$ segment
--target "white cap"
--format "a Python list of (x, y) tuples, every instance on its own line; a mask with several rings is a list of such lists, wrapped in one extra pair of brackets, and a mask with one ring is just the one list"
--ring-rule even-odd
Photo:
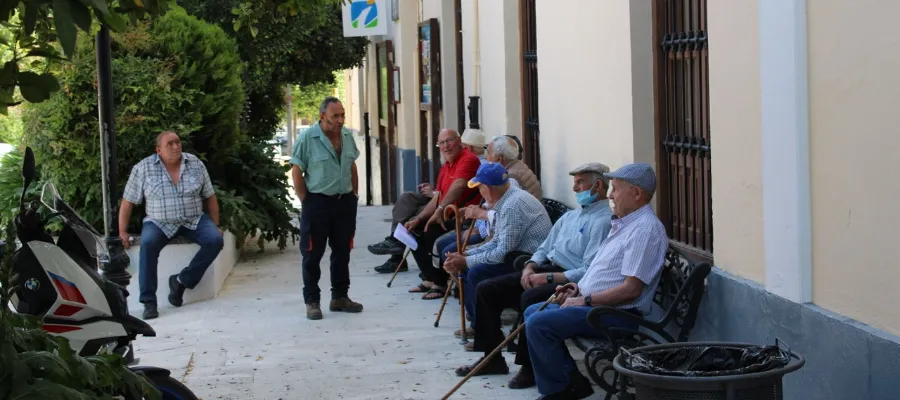
[(471, 128), (470, 129), (466, 129), (461, 137), (461, 142), (464, 144), (477, 147), (483, 147), (485, 144), (485, 137), (483, 132), (477, 129)]

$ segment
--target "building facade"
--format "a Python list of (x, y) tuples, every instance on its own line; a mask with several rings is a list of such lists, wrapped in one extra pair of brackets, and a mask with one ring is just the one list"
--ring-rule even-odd
[(601, 161), (614, 169), (631, 161), (655, 164), (660, 184), (653, 204), (674, 243), (715, 264), (692, 339), (773, 344), (776, 337), (807, 358), (806, 366), (785, 378), (786, 398), (831, 399), (887, 399), (900, 392), (900, 291), (894, 290), (900, 274), (894, 263), (892, 227), (900, 225), (900, 214), (892, 207), (900, 193), (900, 182), (891, 169), (900, 159), (900, 136), (889, 133), (899, 125), (900, 55), (892, 51), (897, 37), (886, 31), (900, 3), (877, 1), (750, 0), (735, 2), (696, 0), (396, 0), (388, 35), (373, 37), (365, 67), (356, 74), (360, 114), (369, 113), (373, 204), (388, 204), (421, 181), (433, 179), (440, 160), (433, 143), (438, 129), (478, 126), (488, 138), (506, 133), (521, 137), (527, 164), (540, 176), (546, 197), (575, 205), (568, 169), (588, 161)]

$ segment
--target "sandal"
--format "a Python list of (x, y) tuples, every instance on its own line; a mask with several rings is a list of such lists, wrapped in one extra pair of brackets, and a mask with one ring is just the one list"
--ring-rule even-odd
[(413, 288), (408, 291), (410, 293), (424, 293), (428, 292), (431, 288), (427, 286), (423, 283), (422, 282), (418, 286)]
[(445, 291), (445, 289), (444, 288), (436, 287), (432, 287), (428, 292), (423, 295), (422, 299), (425, 300), (442, 299), (444, 295)]

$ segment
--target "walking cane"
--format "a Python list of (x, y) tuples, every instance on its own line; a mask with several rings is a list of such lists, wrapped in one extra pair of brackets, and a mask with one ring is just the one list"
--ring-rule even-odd
[[(461, 273), (457, 275), (457, 285), (459, 290), (460, 304), (461, 337), (460, 344), (465, 344), (468, 342), (466, 334), (465, 319), (464, 296), (464, 289), (463, 276)], [(457, 206), (452, 204), (445, 207), (443, 211), (444, 220), (448, 220), (448, 214), (452, 211), (455, 217), (458, 254), (462, 254), (463, 248), (461, 227), (462, 219), (459, 214), (459, 210)], [(449, 294), (449, 289), (445, 294), (445, 300)], [(437, 319), (438, 321), (440, 317), (440, 311)]]
[[(448, 299), (451, 289), (453, 282), (455, 282), (451, 276), (451, 284), (447, 288), (438, 314), (437, 315), (434, 325), (437, 329), (444, 308)], [(464, 252), (468, 242), (474, 230), (474, 220), (469, 229), (465, 240), (462, 245), (462, 250), (458, 249), (458, 253), (461, 254)]]
[[(467, 381), (479, 371), (495, 356), (500, 353), (503, 348), (514, 338), (518, 335), (525, 326), (525, 322), (524, 322), (516, 329), (487, 356), (482, 359), (465, 377), (444, 396), (441, 400), (446, 400), (462, 386)], [(570, 283), (557, 288), (556, 292), (541, 305), (536, 312), (539, 312), (543, 310), (556, 299), (558, 293), (574, 286)]]
[(392, 283), (399, 272), (403, 265), (406, 261), (411, 249), (409, 246), (406, 246), (401, 262), (399, 263), (394, 272), (392, 277), (388, 283), (387, 282), (387, 287), (390, 288)]

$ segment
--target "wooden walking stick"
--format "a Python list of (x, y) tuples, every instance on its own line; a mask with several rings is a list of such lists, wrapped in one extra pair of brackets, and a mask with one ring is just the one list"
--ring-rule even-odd
[[(451, 278), (451, 284), (449, 284), (445, 292), (442, 303), (436, 318), (434, 325), (434, 327), (438, 327), (441, 316), (449, 296), (453, 282), (456, 282), (452, 276)], [(465, 251), (465, 248), (474, 230), (474, 220), (469, 229), (465, 240), (462, 245), (462, 250), (458, 249), (458, 253), (461, 254)]]
[[(445, 207), (443, 211), (444, 220), (447, 220), (451, 211), (454, 214), (455, 218), (458, 254), (462, 254), (464, 250), (462, 240), (461, 224), (463, 219), (459, 214), (459, 210), (457, 206), (452, 204)], [(465, 319), (464, 296), (463, 292), (464, 288), (463, 276), (461, 273), (457, 275), (457, 285), (459, 290), (460, 300), (461, 344), (465, 344), (468, 342), (466, 334)], [(445, 301), (449, 294), (449, 284), (448, 286), (448, 290), (445, 294)], [(437, 326), (437, 322), (440, 318), (441, 312), (439, 312), (435, 326)]]
[[(503, 348), (514, 338), (518, 335), (525, 326), (525, 321), (517, 328), (487, 356), (482, 359), (463, 379), (446, 394), (442, 398), (441, 400), (446, 400), (462, 386), (467, 381), (479, 371), (495, 356), (500, 353)], [(563, 286), (558, 287), (555, 293), (548, 298), (538, 309), (536, 312), (539, 312), (543, 310), (551, 303), (555, 300), (559, 292), (564, 291), (575, 286), (570, 283)]]
[(406, 261), (411, 249), (409, 246), (406, 246), (401, 262), (398, 265), (393, 274), (393, 275), (390, 280), (387, 284), (387, 287), (390, 288), (392, 283), (402, 267)]

